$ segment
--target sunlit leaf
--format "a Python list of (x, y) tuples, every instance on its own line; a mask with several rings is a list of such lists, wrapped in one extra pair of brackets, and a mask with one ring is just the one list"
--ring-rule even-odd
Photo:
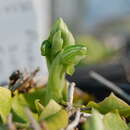
[(68, 123), (68, 113), (64, 110), (63, 109), (61, 110), (60, 111), (56, 113), (51, 116), (49, 116), (49, 117), (44, 120), (46, 121), (44, 121), (48, 130), (61, 130), (61, 129), (66, 127)]
[(120, 116), (118, 112), (119, 111), (110, 112), (105, 115), (101, 115), (100, 113), (95, 110), (92, 110), (92, 116), (89, 118), (87, 120), (84, 126), (84, 130), (127, 130), (129, 129), (127, 124), (126, 123)]
[(105, 98), (102, 102), (98, 103), (92, 102), (94, 101), (88, 102), (90, 103), (86, 106), (91, 107), (92, 107), (96, 109), (102, 113), (104, 114), (117, 109), (121, 115), (126, 116), (124, 117), (130, 116), (130, 106), (122, 100), (121, 99), (117, 97), (112, 93), (109, 97)]
[(107, 114), (106, 114), (103, 119), (105, 127), (105, 130), (124, 130), (128, 129), (128, 127), (125, 121), (121, 119), (121, 118), (118, 112), (111, 112)]
[(3, 122), (6, 122), (6, 119), (10, 111), (11, 107), (11, 94), (10, 90), (6, 88), (0, 87), (0, 115)]
[(50, 100), (47, 106), (45, 107), (40, 116), (40, 119), (44, 119), (52, 115), (61, 110), (62, 107), (53, 100)]
[(92, 112), (92, 116), (88, 119), (87, 120), (84, 126), (84, 130), (106, 130), (103, 123), (103, 115), (102, 115), (97, 111), (93, 109)]
[[(30, 105), (28, 103), (22, 94), (17, 94), (17, 95), (13, 97), (12, 102), (12, 109), (14, 117), (14, 120), (18, 122), (27, 122), (28, 120), (28, 118), (25, 112), (25, 107), (28, 107)], [(37, 119), (38, 117), (38, 115), (37, 114), (33, 114), (34, 118)]]

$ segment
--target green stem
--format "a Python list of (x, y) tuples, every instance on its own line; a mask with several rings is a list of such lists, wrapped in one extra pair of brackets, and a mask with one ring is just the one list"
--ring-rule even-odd
[(58, 54), (56, 58), (54, 60), (51, 66), (49, 71), (49, 75), (47, 87), (46, 92), (46, 101), (45, 99), (46, 103), (44, 104), (47, 104), (51, 98), (52, 99), (53, 99), (59, 102), (63, 99), (62, 95), (62, 91), (65, 85), (65, 74), (64, 67), (60, 62), (60, 54)]

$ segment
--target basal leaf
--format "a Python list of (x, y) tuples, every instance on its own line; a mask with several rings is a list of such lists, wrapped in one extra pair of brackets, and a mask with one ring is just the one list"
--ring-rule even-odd
[(63, 109), (61, 110), (60, 111), (56, 113), (51, 116), (50, 116), (44, 120), (45, 124), (47, 128), (47, 130), (60, 130), (66, 127), (68, 123), (68, 113), (64, 110)]
[(37, 88), (39, 89), (35, 89), (31, 92), (23, 94), (24, 98), (29, 106), (29, 109), (30, 107), (33, 111), (37, 111), (36, 108), (35, 104), (35, 100), (39, 99), (41, 104), (44, 104), (45, 98), (45, 88)]
[(103, 123), (103, 115), (102, 115), (97, 111), (93, 109), (92, 112), (92, 116), (88, 119), (87, 120), (84, 126), (84, 130), (106, 130)]
[(102, 102), (98, 103), (92, 102), (94, 101), (89, 102), (87, 106), (90, 107), (92, 107), (96, 109), (102, 113), (104, 114), (109, 112), (111, 111), (118, 110), (121, 115), (126, 116), (124, 117), (130, 116), (130, 106), (122, 100), (121, 99), (117, 97), (112, 93), (109, 97), (105, 98)]
[(6, 88), (0, 87), (0, 115), (3, 122), (6, 122), (6, 119), (10, 111), (11, 107), (11, 94), (10, 90)]
[[(14, 116), (13, 116), (15, 121), (20, 122), (27, 122), (28, 120), (28, 118), (25, 112), (25, 107), (29, 107), (29, 104), (28, 103), (22, 94), (17, 94), (17, 95), (13, 97), (12, 102), (12, 109)], [(37, 119), (38, 119), (38, 115), (37, 114), (33, 114), (34, 118)]]
[(110, 112), (105, 115), (101, 115), (98, 111), (93, 109), (92, 112), (92, 116), (89, 118), (87, 120), (84, 126), (84, 130), (128, 130), (128, 127), (125, 121), (122, 119), (121, 118), (118, 112), (119, 111)]
[(47, 106), (45, 107), (40, 116), (40, 119), (44, 119), (56, 113), (61, 110), (62, 107), (53, 100), (50, 100)]
[(125, 121), (121, 119), (121, 118), (118, 112), (111, 112), (107, 114), (106, 114), (103, 119), (105, 127), (105, 130), (124, 130), (128, 129), (128, 127)]
[(8, 130), (7, 125), (0, 124), (0, 130)]
[(23, 122), (28, 121), (28, 119), (25, 113), (25, 109), (24, 111), (25, 106), (27, 106), (27, 103), (22, 94), (21, 94), (14, 96), (12, 100), (12, 108), (14, 116), (14, 120), (20, 122), (18, 121)]

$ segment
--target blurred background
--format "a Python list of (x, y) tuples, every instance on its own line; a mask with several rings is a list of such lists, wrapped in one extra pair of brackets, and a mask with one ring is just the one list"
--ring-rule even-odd
[(43, 76), (47, 76), (47, 70), (45, 60), (40, 54), (40, 47), (42, 40), (46, 39), (51, 26), (58, 17), (62, 17), (67, 24), (69, 28), (75, 36), (77, 43), (82, 41), (86, 45), (88, 49), (88, 54), (86, 58), (78, 65), (76, 71), (72, 77), (66, 76), (71, 81), (75, 81), (78, 87), (93, 94), (99, 98), (103, 98), (102, 94), (107, 95), (110, 91), (90, 77), (89, 74), (90, 71), (95, 71), (97, 72), (109, 80), (113, 81), (115, 83), (125, 91), (130, 92), (129, 80), (130, 74), (130, 33), (130, 0), (68, 0), (6, 0), (1, 0), (0, 3), (0, 80), (1, 84), (7, 82), (10, 74), (17, 69), (25, 69), (32, 70), (38, 66), (40, 66), (41, 70)]

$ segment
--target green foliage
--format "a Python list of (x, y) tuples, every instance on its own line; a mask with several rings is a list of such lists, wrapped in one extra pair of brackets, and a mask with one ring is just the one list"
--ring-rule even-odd
[(41, 113), (40, 117), (40, 121), (41, 119), (45, 119), (54, 114), (60, 110), (61, 110), (62, 107), (53, 100), (50, 100), (48, 104)]
[(64, 110), (63, 109), (61, 110), (60, 111), (56, 113), (51, 116), (50, 116), (44, 121), (46, 126), (48, 130), (60, 130), (64, 128), (68, 125), (68, 113)]
[(35, 112), (37, 111), (36, 108), (35, 104), (34, 104), (36, 99), (39, 99), (39, 102), (42, 104), (44, 104), (45, 100), (45, 88), (41, 88), (39, 89), (35, 89), (31, 91), (33, 92), (25, 93), (23, 95), (30, 108)]
[(102, 41), (98, 40), (95, 38), (91, 36), (82, 36), (77, 39), (80, 43), (82, 41), (84, 44), (88, 49), (87, 55), (85, 59), (82, 60), (82, 64), (96, 64), (101, 63), (112, 58), (112, 57), (116, 55), (118, 50), (112, 48), (106, 47), (104, 43)]
[[(90, 121), (86, 122), (85, 126), (84, 124), (84, 129), (87, 130), (98, 130), (99, 127), (103, 127), (103, 129), (101, 130), (128, 130), (130, 129), (126, 123), (121, 117), (121, 116), (126, 117), (128, 117), (130, 114), (130, 106), (122, 100), (117, 97), (112, 93), (109, 97), (106, 98), (101, 102), (97, 104), (97, 103), (91, 101), (87, 106), (90, 107), (94, 108), (94, 110), (92, 110), (92, 118), (91, 116)], [(102, 117), (101, 115), (97, 110), (101, 112), (102, 113)], [(98, 127), (97, 125), (98, 123)], [(104, 114), (106, 115), (103, 115)]]
[[(28, 120), (28, 118), (25, 112), (25, 107), (29, 107), (30, 103), (29, 105), (29, 101), (28, 103), (23, 94), (19, 94), (15, 95), (12, 99), (12, 111), (14, 114), (14, 120), (20, 122), (27, 122)], [(35, 116), (33, 117), (37, 119), (38, 118), (38, 114), (34, 114), (36, 113), (32, 114)]]
[(24, 122), (28, 121), (28, 118), (25, 113), (24, 108), (26, 105), (27, 107), (27, 103), (23, 96), (24, 95), (19, 94), (21, 95), (17, 95), (12, 98), (12, 110), (14, 114), (14, 119), (15, 121)]
[(103, 119), (102, 121), (103, 116), (104, 115), (102, 115), (97, 111), (93, 109), (92, 112), (92, 117), (89, 118), (89, 120), (87, 120), (84, 126), (84, 130), (105, 130), (103, 123)]
[(86, 106), (94, 108), (98, 110), (102, 113), (104, 114), (114, 110), (118, 110), (120, 114), (126, 117), (130, 116), (130, 106), (122, 100), (117, 97), (112, 93), (109, 97), (105, 98), (102, 102), (98, 103), (98, 104), (92, 101), (90, 102), (88, 102), (90, 103)]
[(104, 115), (102, 115), (97, 111), (93, 109), (92, 112), (92, 117), (86, 121), (85, 125), (84, 126), (84, 130), (127, 130), (129, 129), (128, 126), (124, 120), (122, 119), (121, 118), (118, 112), (117, 111), (113, 112), (110, 112)]
[(111, 112), (107, 114), (106, 114), (103, 119), (104, 124), (106, 128), (106, 130), (127, 130), (128, 128), (128, 127), (125, 121), (121, 119), (121, 118), (118, 112)]
[(8, 130), (7, 126), (2, 124), (0, 124), (0, 130)]

